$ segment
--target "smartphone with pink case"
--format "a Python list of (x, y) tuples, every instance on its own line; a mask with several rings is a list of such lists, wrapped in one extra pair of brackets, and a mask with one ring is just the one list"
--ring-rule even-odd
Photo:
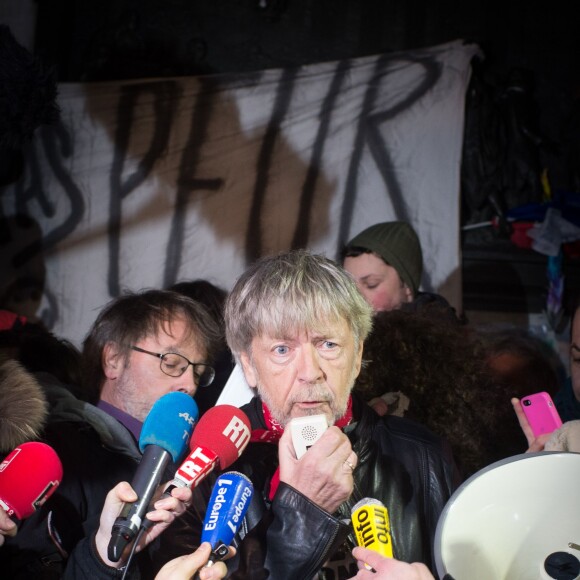
[(551, 397), (547, 392), (540, 392), (523, 397), (520, 401), (523, 411), (527, 418), (533, 433), (537, 437), (542, 434), (550, 433), (562, 426), (562, 422)]

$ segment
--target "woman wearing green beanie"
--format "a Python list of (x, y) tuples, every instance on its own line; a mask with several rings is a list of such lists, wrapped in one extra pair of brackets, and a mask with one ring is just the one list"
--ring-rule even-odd
[(463, 323), (463, 319), (457, 317), (455, 310), (443, 296), (435, 293), (419, 291), (423, 269), (423, 257), (420, 241), (417, 234), (410, 224), (402, 221), (381, 222), (367, 228), (350, 240), (342, 250), (343, 267), (353, 276), (361, 293), (376, 312), (400, 309), (416, 310), (428, 305), (452, 320)]
[(360, 291), (376, 311), (399, 309), (402, 304), (412, 302), (417, 294), (421, 279), (423, 263), (420, 241), (414, 229), (407, 223), (399, 221), (377, 223), (364, 230), (347, 243), (343, 251), (343, 266), (355, 279)]

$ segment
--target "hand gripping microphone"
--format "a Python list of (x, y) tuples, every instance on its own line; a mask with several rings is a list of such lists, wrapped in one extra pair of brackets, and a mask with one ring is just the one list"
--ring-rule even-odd
[(131, 484), (138, 497), (136, 502), (126, 504), (112, 527), (111, 539), (108, 546), (108, 558), (114, 562), (118, 562), (126, 546), (136, 537), (153, 496), (161, 480), (165, 468), (170, 461), (178, 462), (186, 451), (193, 428), (198, 416), (198, 408), (193, 398), (183, 392), (170, 392), (156, 401), (144, 421), (138, 446), (143, 454)]
[(21, 519), (27, 518), (40, 508), (55, 491), (62, 479), (63, 473), (62, 464), (54, 449), (45, 443), (37, 442), (26, 442), (17, 447), (0, 463), (0, 505), (8, 515)]
[(370, 498), (364, 498), (352, 507), (351, 514), (351, 519), (358, 545), (375, 551), (384, 556), (392, 558), (393, 556), (392, 543), (389, 518), (387, 508), (378, 500)]
[(246, 447), (250, 439), (251, 431), (250, 422), (246, 414), (237, 407), (230, 405), (219, 405), (209, 409), (201, 418), (193, 433), (190, 444), (190, 454), (178, 469), (166, 492), (168, 495), (173, 487), (196, 487), (214, 468), (217, 464), (222, 471), (227, 468), (239, 457)]
[(210, 566), (216, 561), (222, 560), (227, 556), (229, 547), (245, 516), (253, 494), (253, 486), (250, 480), (244, 475), (238, 472), (233, 471), (224, 473), (217, 479), (214, 485), (206, 513), (202, 530), (201, 542), (210, 542), (212, 553), (206, 566)]

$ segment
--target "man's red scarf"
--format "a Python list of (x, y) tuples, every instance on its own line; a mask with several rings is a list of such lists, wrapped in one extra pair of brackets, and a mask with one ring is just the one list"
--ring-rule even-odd
[[(252, 431), (251, 437), (251, 441), (256, 442), (261, 442), (277, 444), (284, 431), (284, 427), (274, 420), (266, 404), (262, 400), (262, 409), (264, 420), (266, 425), (266, 429), (256, 429)], [(333, 424), (342, 429), (351, 423), (353, 418), (352, 409), (352, 397), (349, 397), (345, 414)], [(271, 479), (269, 497), (271, 502), (279, 484), (279, 466)]]

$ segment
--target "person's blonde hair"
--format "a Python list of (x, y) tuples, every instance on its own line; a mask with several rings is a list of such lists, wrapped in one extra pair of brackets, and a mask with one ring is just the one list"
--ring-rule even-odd
[(356, 347), (364, 341), (372, 326), (372, 310), (358, 290), (352, 277), (335, 262), (325, 257), (302, 250), (296, 250), (258, 260), (239, 278), (227, 299), (225, 308), (226, 338), (229, 346), (237, 360), (242, 352), (250, 353), (253, 338), (266, 333), (275, 336), (285, 337), (297, 330), (322, 330), (329, 320), (345, 320), (354, 336)]

